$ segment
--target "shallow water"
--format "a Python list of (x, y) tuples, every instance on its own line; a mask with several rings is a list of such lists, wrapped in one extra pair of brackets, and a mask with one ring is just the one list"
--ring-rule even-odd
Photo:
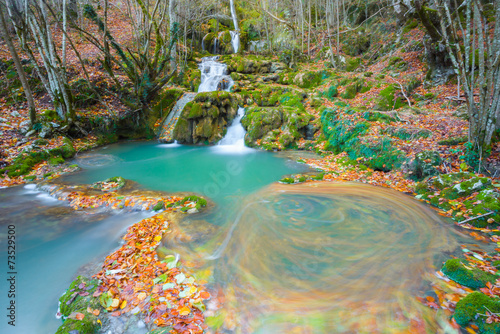
[[(439, 318), (430, 310), (417, 303), (414, 296), (424, 294), (430, 285), (423, 277), (433, 273), (444, 258), (443, 253), (456, 251), (458, 243), (469, 242), (457, 233), (452, 225), (444, 223), (433, 211), (407, 196), (391, 190), (359, 184), (310, 183), (301, 185), (271, 184), (286, 174), (308, 171), (305, 166), (274, 154), (248, 149), (243, 151), (221, 150), (223, 146), (197, 147), (146, 142), (133, 142), (114, 145), (80, 155), (74, 160), (85, 170), (64, 178), (65, 183), (90, 183), (118, 175), (137, 182), (145, 188), (170, 192), (196, 192), (212, 200), (216, 206), (205, 213), (187, 216), (184, 227), (199, 234), (190, 242), (177, 241), (166, 246), (179, 252), (183, 259), (195, 260), (195, 270), (214, 273), (208, 283), (214, 297), (206, 314), (224, 320), (223, 330), (231, 333), (402, 333), (414, 328), (415, 319), (422, 319), (424, 332), (435, 333), (440, 331)], [(82, 265), (101, 258), (118, 245), (120, 236), (128, 226), (144, 218), (142, 213), (99, 214), (87, 215), (82, 212), (75, 212), (45, 195), (26, 188), (0, 189), (1, 226), (3, 234), (6, 225), (13, 221), (17, 223), (19, 242), (19, 325), (15, 331), (4, 331), (5, 323), (0, 324), (1, 333), (53, 333), (61, 322), (54, 318), (58, 299)]]
[[(0, 333), (54, 333), (62, 322), (55, 318), (59, 297), (69, 285), (77, 272), (89, 262), (100, 260), (111, 250), (119, 245), (120, 238), (128, 226), (145, 217), (146, 213), (133, 213), (125, 215), (96, 214), (90, 215), (75, 211), (43, 193), (21, 187), (0, 190), (0, 246), (6, 250), (6, 241), (7, 225), (14, 224), (16, 228), (16, 260), (17, 282), (16, 310), (17, 316), (15, 328), (8, 326), (3, 318), (0, 324)], [(1, 300), (2, 309), (8, 303), (3, 277)], [(1, 251), (1, 264), (7, 264), (6, 251)]]

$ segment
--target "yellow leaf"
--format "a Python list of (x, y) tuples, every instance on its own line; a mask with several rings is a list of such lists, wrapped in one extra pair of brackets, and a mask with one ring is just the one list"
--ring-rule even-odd
[(146, 297), (146, 293), (142, 292), (138, 294), (137, 298), (140, 300), (144, 300)]
[(126, 307), (127, 303), (127, 302), (128, 301), (124, 300), (121, 305), (120, 308), (122, 309)]
[(156, 237), (155, 235), (154, 240), (158, 242), (159, 241), (162, 239), (162, 236), (160, 235), (157, 236)]

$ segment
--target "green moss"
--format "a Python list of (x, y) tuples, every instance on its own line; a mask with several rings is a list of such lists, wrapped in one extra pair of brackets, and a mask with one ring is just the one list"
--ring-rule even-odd
[(347, 58), (346, 61), (345, 70), (349, 72), (352, 72), (356, 70), (361, 64), (361, 58), (357, 58), (353, 57), (355, 58)]
[(91, 296), (99, 284), (99, 281), (95, 279), (90, 279), (82, 276), (78, 276), (70, 285), (67, 291), (59, 298), (60, 305), (59, 307), (61, 314), (67, 317), (73, 312), (75, 312), (88, 309), (87, 306), (91, 306), (94, 310), (99, 307), (99, 303), (97, 299)]
[(404, 61), (401, 57), (396, 57), (398, 56), (390, 58), (388, 65), (388, 67), (386, 67), (386, 70), (392, 70), (400, 72), (405, 71), (408, 69), (408, 62)]
[(295, 182), (294, 178), (283, 178), (278, 181), (281, 183), (287, 184), (291, 184), (295, 183)]
[(399, 120), (387, 114), (375, 111), (367, 111), (363, 114), (363, 118), (371, 122), (381, 122), (389, 124), (389, 123), (398, 121)]
[(452, 137), (448, 138), (438, 141), (439, 146), (440, 145), (451, 146), (462, 144), (468, 141), (468, 137), (466, 136), (460, 136), (458, 137)]
[(356, 97), (357, 91), (356, 86), (354, 85), (350, 85), (346, 87), (344, 92), (342, 93), (341, 97), (345, 99), (353, 99)]
[(429, 176), (438, 175), (439, 171), (435, 168), (443, 162), (438, 152), (428, 150), (430, 151), (423, 151), (416, 154), (414, 159), (410, 165), (410, 174), (413, 179), (420, 180), (424, 178)]
[(468, 269), (460, 259), (448, 259), (442, 267), (441, 271), (451, 279), (458, 283), (473, 289), (478, 289), (486, 286), (487, 282), (495, 283), (497, 276), (486, 272), (476, 268)]
[(163, 210), (165, 209), (165, 205), (164, 201), (158, 201), (153, 207), (153, 211), (158, 211)]
[(52, 164), (57, 164), (62, 163), (65, 159), (73, 157), (76, 152), (72, 145), (72, 143), (68, 138), (64, 138), (62, 146), (48, 150), (39, 150), (35, 149), (31, 151), (24, 151), (18, 155), (10, 166), (0, 169), (0, 175), (2, 176), (6, 172), (9, 177), (16, 177), (30, 173), (35, 165), (39, 163), (51, 159)]
[(479, 333), (488, 334), (495, 334), (500, 333), (500, 324), (498, 323), (486, 324), (486, 317), (479, 315), (480, 314), (486, 314), (486, 312), (500, 313), (500, 299), (488, 296), (480, 292), (473, 292), (468, 295), (457, 303), (454, 316), (456, 323), (464, 327), (468, 325), (472, 322), (475, 322), (479, 328)]
[(377, 100), (377, 107), (379, 110), (383, 110), (385, 111), (397, 109), (398, 109), (405, 105), (402, 101), (401, 97), (395, 97), (396, 89), (393, 85), (390, 85), (381, 91), (380, 90), (379, 96)]
[(327, 91), (323, 92), (323, 94), (321, 94), (329, 100), (332, 101), (338, 96), (338, 91), (337, 86), (332, 85), (332, 86), (329, 87)]
[[(184, 197), (183, 199), (175, 203), (175, 205), (183, 205), (187, 202), (193, 202), (195, 203), (195, 207), (198, 211), (199, 210), (203, 207), (206, 207), (207, 203), (207, 201), (203, 198), (195, 195), (191, 195), (191, 196)], [(187, 208), (188, 210), (191, 208)]]
[(65, 162), (64, 158), (60, 157), (53, 157), (48, 160), (49, 165), (54, 166), (60, 165), (61, 164)]
[(66, 319), (62, 325), (58, 329), (55, 334), (91, 334), (96, 333), (100, 327), (97, 321), (97, 317), (89, 313), (85, 312), (84, 315), (85, 315), (84, 319), (80, 320), (72, 319)]

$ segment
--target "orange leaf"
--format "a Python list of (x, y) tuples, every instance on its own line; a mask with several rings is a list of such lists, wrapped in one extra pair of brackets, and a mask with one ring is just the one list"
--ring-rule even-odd
[(179, 315), (187, 315), (191, 313), (191, 311), (187, 306), (183, 306), (183, 307), (179, 309)]
[(99, 309), (95, 309), (92, 313), (94, 314), (92, 315), (98, 316), (100, 314), (100, 310)]
[(83, 320), (85, 316), (83, 313), (76, 313), (75, 317), (77, 321), (78, 320)]
[(200, 297), (203, 299), (208, 299), (210, 298), (210, 294), (208, 292), (204, 291), (203, 290), (200, 294)]

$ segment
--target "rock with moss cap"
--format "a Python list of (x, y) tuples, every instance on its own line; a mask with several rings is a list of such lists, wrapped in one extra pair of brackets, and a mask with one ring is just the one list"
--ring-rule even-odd
[(233, 120), (236, 114), (240, 100), (238, 95), (224, 91), (208, 92), (198, 93), (193, 101), (187, 103), (184, 108), (173, 131), (173, 138), (180, 143), (189, 144), (212, 144), (222, 139), (228, 124)]
[(460, 284), (464, 285), (473, 289), (478, 289), (486, 286), (487, 282), (495, 283), (497, 276), (486, 272), (479, 269), (466, 266), (463, 260), (457, 259), (450, 259), (446, 261), (441, 270), (444, 274), (454, 281)]
[(92, 297), (100, 281), (94, 279), (90, 279), (79, 275), (71, 284), (68, 290), (59, 298), (59, 311), (63, 317), (64, 321), (55, 334), (92, 333), (96, 333), (100, 325), (97, 317), (92, 312), (88, 312), (88, 309), (100, 311), (102, 308), (99, 302), (98, 298)]
[(496, 334), (500, 333), (500, 323), (493, 322), (489, 325), (486, 321), (487, 317), (484, 316), (487, 312), (500, 313), (500, 298), (490, 297), (480, 292), (473, 292), (468, 295), (457, 303), (453, 317), (460, 326), (465, 327), (474, 322), (479, 327), (479, 333), (486, 334)]

